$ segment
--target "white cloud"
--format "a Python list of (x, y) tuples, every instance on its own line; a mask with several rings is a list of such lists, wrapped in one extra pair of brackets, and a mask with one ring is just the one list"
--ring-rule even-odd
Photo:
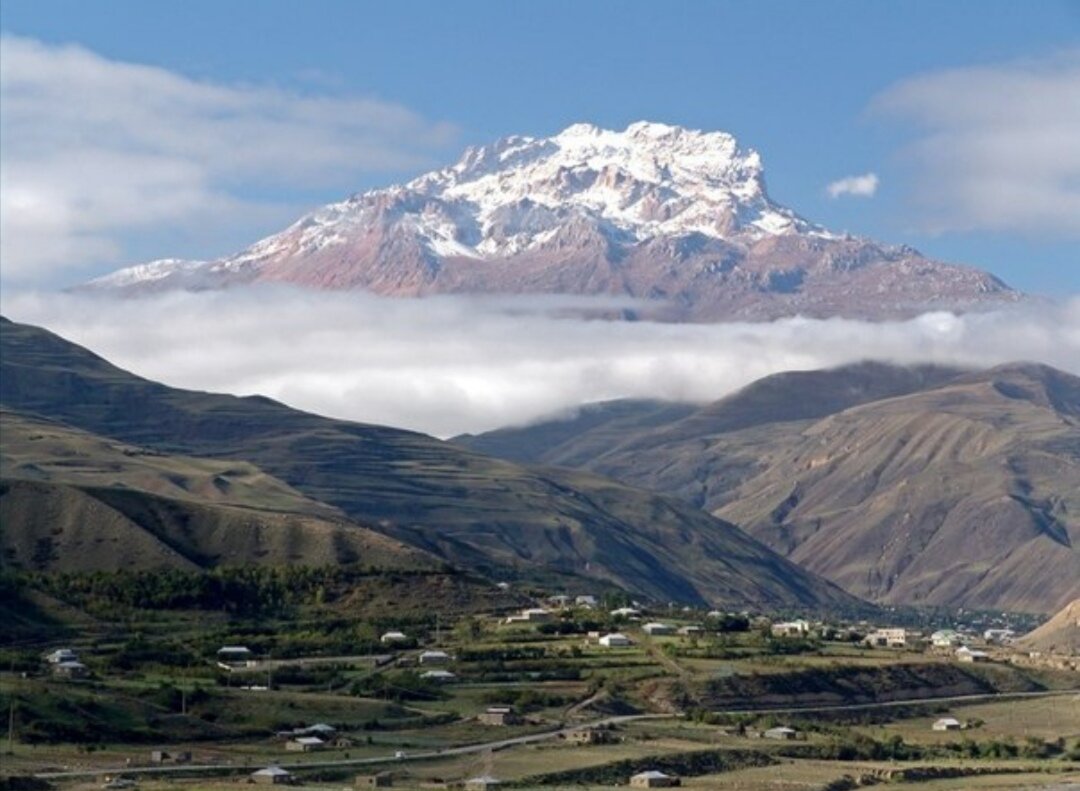
[(12, 319), (43, 325), (141, 375), (177, 386), (242, 394), (261, 393), (316, 413), (421, 430), (443, 436), (525, 422), (587, 402), (627, 396), (708, 402), (771, 372), (836, 365), (868, 358), (900, 362), (932, 362), (984, 366), (1015, 360), (1041, 361), (1080, 374), (1080, 302), (960, 316), (937, 312), (899, 323), (791, 318), (770, 323), (694, 324), (594, 321), (565, 317), (566, 300), (536, 298), (496, 299), (444, 297), (421, 300), (384, 299), (364, 294), (257, 288), (123, 300), (105, 296), (25, 292), (1, 294), (3, 313)]
[(847, 195), (857, 197), (871, 197), (875, 195), (879, 184), (879, 177), (874, 173), (867, 173), (862, 175), (848, 177), (829, 183), (826, 188), (827, 194), (834, 199)]
[(1080, 48), (1044, 60), (941, 71), (902, 81), (875, 98), (872, 112), (914, 123), (920, 135), (903, 153), (904, 164), (912, 171), (914, 196), (921, 209), (925, 228), (933, 232), (983, 230), (1080, 235)]
[(289, 221), (297, 208), (250, 196), (282, 187), (352, 189), (362, 173), (411, 169), (430, 164), (429, 156), (452, 140), (455, 131), (448, 124), (430, 122), (402, 106), (372, 99), (289, 91), (267, 86), (234, 86), (196, 80), (161, 68), (110, 60), (78, 46), (55, 46), (20, 37), (3, 36), (0, 48), (0, 251), (5, 280), (30, 280), (58, 269), (121, 260), (127, 239), (139, 232), (212, 236), (223, 229)]

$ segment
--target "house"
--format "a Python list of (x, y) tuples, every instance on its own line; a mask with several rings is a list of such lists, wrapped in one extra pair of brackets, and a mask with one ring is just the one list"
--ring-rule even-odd
[(878, 629), (868, 634), (864, 640), (865, 644), (875, 647), (902, 648), (906, 647), (908, 636), (906, 630), (902, 628), (887, 628), (885, 629)]
[(297, 736), (317, 736), (324, 739), (332, 736), (337, 732), (335, 727), (325, 723), (317, 723), (310, 726), (294, 730), (293, 734)]
[(457, 679), (456, 675), (450, 671), (440, 669), (427, 671), (420, 674), (420, 679), (431, 681), (438, 683), (448, 683)]
[(87, 666), (77, 661), (63, 661), (52, 665), (52, 671), (54, 675), (62, 678), (77, 679), (84, 678), (89, 675), (89, 670)]
[(958, 646), (962, 643), (959, 633), (951, 629), (934, 631), (931, 635), (930, 639), (932, 647), (947, 648)]
[(227, 669), (243, 666), (249, 666), (254, 664), (254, 654), (250, 649), (244, 646), (224, 646), (217, 651), (217, 660), (219, 665)]
[(706, 615), (707, 618), (712, 619), (716, 619), (724, 617), (724, 613), (718, 610), (710, 610)]
[(489, 775), (475, 777), (465, 781), (464, 787), (465, 791), (492, 791), (501, 787), (501, 781)]
[(648, 770), (632, 776), (629, 783), (631, 787), (645, 788), (676, 787), (680, 785), (680, 779), (657, 770)]
[(439, 650), (424, 650), (419, 657), (419, 663), (422, 665), (433, 665), (446, 664), (450, 662), (451, 658), (446, 652)]
[(630, 639), (625, 635), (621, 633), (612, 633), (599, 638), (599, 645), (610, 648), (615, 647), (626, 647), (632, 644)]
[(617, 618), (635, 618), (640, 616), (641, 612), (637, 609), (630, 607), (623, 607), (611, 611), (610, 615)]
[(689, 625), (683, 627), (678, 630), (678, 634), (685, 636), (699, 636), (703, 634), (704, 630), (702, 627), (694, 625)]
[(651, 636), (668, 635), (673, 634), (675, 631), (674, 627), (670, 625), (662, 623), (653, 622), (644, 625), (642, 629), (645, 633)]
[(974, 650), (964, 646), (956, 650), (956, 657), (960, 662), (971, 663), (979, 663), (991, 661), (988, 653), (978, 650)]
[(937, 719), (932, 725), (932, 730), (937, 731), (956, 731), (961, 730), (961, 724), (957, 719), (950, 717)]
[(771, 635), (775, 637), (793, 638), (804, 637), (810, 632), (810, 623), (802, 618), (794, 621), (775, 623), (771, 625), (770, 630)]
[(1016, 636), (1013, 630), (1005, 628), (992, 628), (984, 631), (983, 637), (986, 642), (994, 644), (1006, 644), (1012, 642)]
[(271, 766), (255, 771), (249, 776), (252, 782), (260, 784), (292, 784), (294, 781), (292, 774), (278, 766)]
[(487, 725), (502, 726), (520, 724), (522, 720), (520, 716), (509, 706), (491, 706), (478, 716), (478, 722)]
[(151, 763), (156, 764), (174, 763), (179, 764), (190, 762), (192, 754), (188, 751), (183, 751), (172, 753), (159, 749), (151, 751), (150, 756)]
[(54, 665), (66, 662), (77, 662), (79, 659), (78, 654), (73, 650), (69, 648), (62, 648), (54, 651), (46, 656), (47, 662)]
[(611, 740), (611, 735), (609, 731), (603, 729), (586, 727), (574, 730), (565, 735), (566, 741), (572, 744), (583, 746), (609, 743)]
[(382, 771), (374, 774), (366, 775), (357, 775), (354, 779), (354, 787), (359, 788), (368, 788), (393, 787), (393, 774), (387, 771)]
[(291, 752), (310, 752), (325, 749), (326, 743), (324, 740), (315, 736), (300, 736), (286, 742), (285, 749)]
[(551, 621), (553, 616), (551, 612), (543, 608), (528, 608), (523, 610), (520, 614), (507, 617), (506, 623), (541, 623)]
[(779, 726), (765, 730), (762, 734), (763, 738), (778, 740), (793, 740), (797, 738), (798, 732), (792, 728), (784, 726)]
[(380, 642), (385, 645), (410, 642), (410, 638), (402, 632), (394, 630), (396, 631), (388, 631), (380, 637)]
[(593, 608), (598, 605), (598, 599), (593, 595), (589, 595), (578, 595), (575, 600), (576, 607)]

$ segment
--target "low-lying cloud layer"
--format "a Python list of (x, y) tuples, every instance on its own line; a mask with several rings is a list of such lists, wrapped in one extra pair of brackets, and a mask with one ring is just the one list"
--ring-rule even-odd
[(820, 368), (868, 358), (899, 362), (935, 362), (986, 366), (1014, 360), (1040, 361), (1080, 374), (1080, 298), (1060, 305), (960, 316), (937, 312), (902, 322), (790, 319), (770, 323), (697, 325), (615, 322), (566, 317), (567, 308), (596, 304), (589, 300), (441, 298), (401, 301), (353, 293), (310, 292), (281, 289), (248, 289), (228, 292), (174, 293), (138, 300), (31, 292), (4, 295), (2, 310), (11, 319), (44, 326), (136, 373), (174, 386), (244, 394), (263, 394), (315, 413), (415, 429), (443, 436), (523, 423), (588, 402), (623, 397), (644, 397), (704, 402), (718, 398), (764, 375), (784, 370)]

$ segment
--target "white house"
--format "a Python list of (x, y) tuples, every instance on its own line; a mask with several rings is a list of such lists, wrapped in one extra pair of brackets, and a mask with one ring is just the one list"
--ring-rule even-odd
[(446, 664), (450, 662), (451, 658), (446, 652), (439, 650), (425, 650), (419, 656), (419, 663), (422, 665), (429, 665)]
[(876, 630), (867, 635), (864, 641), (867, 645), (877, 647), (902, 648), (907, 646), (908, 635), (905, 629), (901, 628), (885, 628)]
[(653, 622), (645, 624), (642, 629), (645, 633), (651, 636), (668, 635), (675, 633), (675, 628), (668, 624)]
[(1006, 644), (1012, 642), (1015, 637), (1015, 631), (1005, 628), (992, 628), (984, 631), (983, 636), (985, 641), (989, 643), (1002, 644)]
[(946, 629), (933, 632), (930, 639), (932, 646), (944, 648), (959, 646), (962, 642), (959, 634), (955, 631), (951, 629)]
[(54, 665), (66, 662), (77, 662), (79, 659), (78, 654), (73, 650), (69, 648), (60, 648), (47, 655), (46, 659), (49, 663)]
[(629, 783), (631, 787), (642, 788), (674, 787), (679, 785), (679, 779), (658, 770), (648, 770), (632, 776)]
[(520, 614), (509, 616), (506, 620), (507, 623), (519, 623), (523, 622), (532, 623), (542, 623), (552, 620), (552, 614), (549, 610), (542, 608), (528, 608), (523, 610)]
[(932, 725), (932, 730), (937, 731), (955, 731), (961, 729), (961, 724), (957, 719), (950, 717), (937, 719)]
[(611, 611), (610, 614), (614, 617), (619, 617), (630, 618), (639, 617), (641, 614), (640, 610), (630, 607), (623, 607)]
[(615, 647), (626, 647), (632, 644), (630, 639), (625, 635), (621, 633), (612, 633), (599, 638), (599, 645), (610, 648)]
[(990, 658), (989, 654), (983, 651), (970, 649), (966, 645), (956, 650), (956, 657), (960, 662), (975, 663), (988, 662)]
[(254, 654), (250, 649), (244, 646), (224, 646), (217, 651), (217, 660), (219, 665), (225, 668), (231, 668), (241, 666), (249, 666), (254, 664)]
[(288, 784), (292, 783), (292, 777), (291, 773), (277, 766), (271, 766), (253, 772), (250, 777), (252, 782), (260, 784)]
[(385, 632), (380, 638), (380, 642), (383, 644), (392, 644), (405, 642), (409, 642), (409, 637), (400, 631), (393, 630)]
[(421, 679), (433, 681), (439, 683), (447, 683), (456, 680), (456, 675), (450, 671), (440, 669), (436, 670), (430, 670), (420, 674)]
[(764, 738), (778, 740), (794, 740), (797, 736), (797, 731), (792, 728), (784, 726), (780, 726), (768, 729), (762, 733)]
[(324, 740), (316, 736), (301, 736), (290, 740), (286, 743), (285, 747), (287, 751), (296, 752), (308, 752), (322, 750), (326, 745)]
[(777, 637), (802, 637), (808, 634), (810, 630), (810, 626), (809, 622), (803, 619), (798, 619), (793, 621), (773, 623), (770, 629), (772, 636)]
[(578, 595), (575, 599), (576, 606), (588, 608), (592, 608), (597, 606), (598, 602), (597, 598), (593, 595), (585, 594), (587, 595)]

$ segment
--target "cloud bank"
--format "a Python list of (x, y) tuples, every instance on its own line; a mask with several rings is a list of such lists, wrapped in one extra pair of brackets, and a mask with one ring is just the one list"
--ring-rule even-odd
[(902, 81), (875, 98), (871, 113), (913, 123), (919, 136), (902, 154), (903, 164), (913, 171), (914, 196), (923, 214), (925, 229), (936, 232), (979, 230), (1058, 234), (1069, 237), (1080, 236), (1080, 48), (1043, 60), (941, 71)]
[(285, 90), (268, 86), (228, 85), (196, 80), (161, 68), (107, 59), (79, 46), (55, 46), (5, 34), (0, 41), (0, 251), (5, 280), (41, 280), (57, 270), (122, 260), (126, 240), (139, 232), (177, 236), (187, 241), (246, 228), (283, 224), (299, 212), (296, 206), (281, 206), (268, 197), (275, 189), (318, 188), (349, 189), (363, 173), (413, 169), (430, 164), (430, 153), (448, 144), (456, 134), (449, 124), (431, 122), (402, 106), (372, 99)]
[(879, 185), (879, 177), (874, 173), (868, 173), (861, 175), (848, 177), (829, 183), (826, 187), (826, 192), (833, 200), (842, 196), (865, 197), (873, 197)]
[(628, 396), (707, 402), (761, 377), (782, 370), (820, 368), (869, 358), (903, 363), (928, 362), (982, 366), (1017, 360), (1040, 361), (1080, 374), (1080, 299), (1058, 305), (960, 316), (936, 312), (903, 322), (789, 319), (774, 322), (700, 325), (615, 322), (567, 317), (567, 309), (593, 304), (590, 300), (441, 298), (402, 301), (359, 294), (257, 288), (212, 293), (173, 293), (137, 300), (27, 292), (4, 295), (0, 306), (9, 318), (45, 326), (137, 374), (175, 386), (241, 394), (263, 394), (320, 414), (414, 429), (445, 436), (527, 422), (589, 402)]

